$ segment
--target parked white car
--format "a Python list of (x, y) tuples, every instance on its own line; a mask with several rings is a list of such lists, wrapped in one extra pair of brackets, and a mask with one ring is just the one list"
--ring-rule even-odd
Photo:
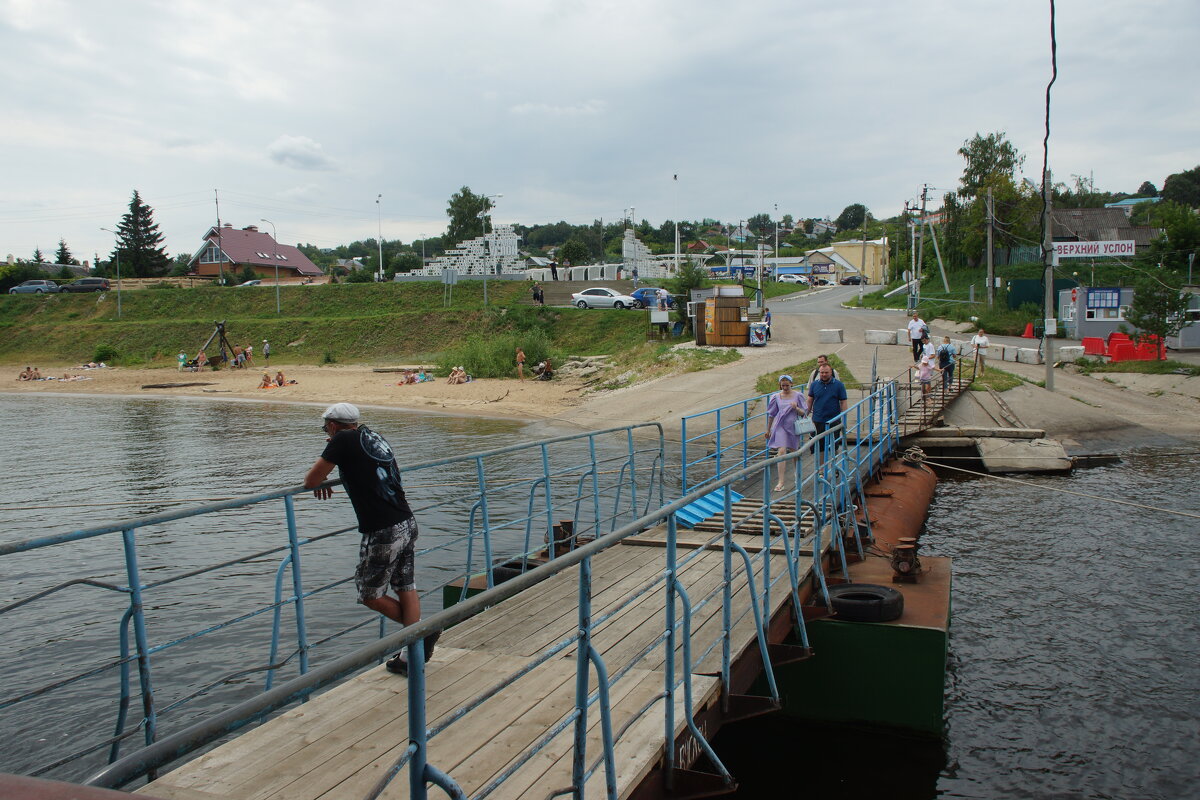
[(621, 309), (642, 307), (641, 302), (632, 296), (624, 294), (612, 289), (600, 287), (586, 289), (580, 292), (572, 294), (572, 303), (579, 308), (612, 308)]
[(808, 285), (808, 280), (806, 276), (795, 274), (783, 274), (776, 277), (777, 282), (797, 284)]

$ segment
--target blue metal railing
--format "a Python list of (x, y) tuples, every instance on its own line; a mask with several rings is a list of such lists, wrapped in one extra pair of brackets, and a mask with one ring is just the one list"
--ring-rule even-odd
[[(42, 775), (107, 748), (109, 762), (119, 757), (122, 743), (140, 731), (146, 745), (157, 739), (161, 718), (226, 685), (243, 682), (249, 673), (266, 672), (264, 691), (271, 691), (282, 669), (291, 665), (301, 676), (309, 671), (314, 648), (378, 623), (378, 637), (386, 633), (385, 618), (373, 614), (312, 641), (306, 602), (342, 587), (353, 579), (346, 574), (313, 584), (313, 569), (305, 571), (301, 553), (328, 539), (357, 532), (354, 525), (305, 537), (300, 534), (295, 496), (308, 496), (308, 489), (292, 487), (193, 508), (181, 509), (109, 525), (0, 544), (0, 559), (6, 575), (21, 571), (21, 554), (49, 551), (120, 532), (124, 564), (124, 584), (83, 578), (68, 581), (0, 606), (0, 621), (23, 609), (31, 616), (47, 603), (67, 600), (67, 592), (87, 587), (129, 598), (118, 625), (117, 656), (41, 683), (21, 687), (10, 679), (0, 697), (0, 710), (13, 713), (37, 700), (116, 672), (118, 697), (113, 733), (59, 748), (54, 758), (27, 771)], [(417, 553), (423, 559), (457, 562), (448, 580), (461, 580), (464, 595), (471, 575), (485, 575), (487, 587), (493, 586), (495, 562), (518, 558), (525, 563), (544, 546), (533, 531), (542, 530), (549, 541), (557, 519), (570, 520), (574, 531), (567, 547), (582, 538), (594, 538), (646, 512), (636, 504), (663, 500), (664, 445), (661, 425), (644, 424), (519, 444), (479, 453), (406, 465), (400, 469), (414, 498), (421, 494), (422, 481), (450, 495), (427, 506), (413, 506), (423, 527), (436, 527), (437, 519), (470, 518), (469, 528)], [(197, 518), (282, 501), (286, 542), (150, 581), (139, 563), (139, 530), (172, 531), (179, 537), (196, 535)], [(159, 596), (166, 586), (242, 570), (271, 558), (280, 559), (274, 571), (274, 598), (253, 608), (156, 641), (148, 631), (147, 597)], [(164, 703), (155, 680), (156, 664), (184, 645), (240, 628), (269, 613), (270, 625), (267, 663), (191, 679), (192, 689)], [(295, 626), (289, 653), (280, 658), (285, 610), (291, 610)], [(470, 469), (475, 480), (446, 487), (443, 477), (465, 466)], [(509, 498), (525, 492), (529, 501), (523, 509), (491, 497)], [(136, 695), (143, 711), (130, 730), (129, 710)], [(440, 585), (423, 593), (428, 597), (442, 590)], [(137, 665), (136, 689), (130, 672)], [(551, 546), (549, 557), (561, 551)]]
[[(454, 498), (460, 514), (470, 518), (459, 579), (486, 574), (486, 590), (397, 633), (387, 634), (381, 624), (380, 638), (334, 660), (308, 664), (313, 649), (346, 631), (309, 643), (303, 601), (348, 579), (305, 590), (299, 555), (303, 547), (348, 532), (348, 528), (301, 539), (292, 498), (303, 490), (289, 489), (116, 525), (0, 547), (2, 556), (122, 530), (126, 551), (135, 555), (127, 567), (130, 583), (141, 594), (166, 582), (277, 553), (284, 553), (276, 570), (277, 600), (252, 612), (153, 647), (135, 620), (145, 612), (130, 587), (110, 587), (132, 596), (124, 618), (133, 622), (137, 652), (101, 669), (138, 663), (146, 747), (118, 760), (124, 711), (115, 737), (97, 746), (111, 746), (110, 765), (88, 782), (105, 786), (122, 786), (277, 709), (285, 707), (405, 646), (409, 649), (410, 678), (408, 686), (410, 745), (377, 784), (374, 797), (407, 766), (414, 798), (424, 797), (426, 782), (434, 782), (453, 796), (463, 796), (454, 779), (428, 762), (428, 742), (512, 683), (575, 646), (576, 688), (574, 709), (474, 796), (483, 797), (571, 726), (575, 727), (572, 787), (577, 793), (598, 768), (605, 768), (608, 794), (613, 797), (614, 747), (632, 723), (662, 704), (666, 779), (674, 766), (675, 702), (680, 697), (692, 737), (727, 782), (732, 779), (694, 723), (692, 669), (720, 647), (720, 679), (728, 694), (731, 674), (731, 633), (741, 621), (751, 619), (771, 696), (779, 700), (765, 639), (777, 590), (785, 590), (795, 606), (796, 637), (808, 646), (799, 604), (810, 570), (800, 559), (810, 552), (817, 593), (829, 602), (822, 570), (826, 532), (844, 569), (846, 561), (841, 526), (853, 523), (852, 496), (862, 497), (861, 474), (880, 466), (897, 440), (895, 387), (886, 384), (843, 414), (824, 434), (807, 442), (798, 452), (771, 459), (750, 457), (754, 449), (749, 400), (742, 405), (740, 443), (728, 435), (716, 451), (741, 449), (741, 468), (719, 467), (720, 478), (663, 504), (663, 435), (659, 425), (633, 426), (413, 465), (403, 469), (412, 494), (411, 475), (450, 464), (468, 464), (476, 474), (475, 488)], [(423, 640), (560, 572), (578, 570), (577, 628), (524, 666), (429, 728), (425, 710)], [(150, 668), (153, 653), (269, 610), (273, 616), (270, 662), (260, 668), (272, 678), (283, 664), (298, 660), (297, 675), (198, 723), (162, 736)], [(147, 585), (139, 580), (134, 532), (139, 527), (284, 498), (289, 532), (288, 544)], [(596, 618), (591, 614), (592, 558), (656, 523), (665, 525), (667, 536), (663, 567)], [(698, 546), (679, 555), (674, 512), (717, 489), (725, 494), (722, 530), (709, 542), (723, 549), (723, 580), (704, 596), (690, 597), (682, 576), (710, 550)], [(609, 663), (594, 643), (595, 635), (639, 599), (656, 590), (663, 594), (663, 625), (655, 637), (621, 663)], [(664, 689), (615, 732), (608, 691), (658, 650), (663, 653)], [(532, 530), (545, 526), (548, 561), (500, 585), (491, 578), (498, 551), (527, 563), (542, 544), (533, 541)], [(493, 481), (485, 465), (492, 457), (536, 448), (538, 471)], [(761, 479), (762, 501), (736, 519), (729, 492), (736, 483)], [(733, 530), (751, 520), (762, 520), (762, 558), (755, 559), (733, 537)], [(294, 652), (277, 663), (281, 609), (292, 607), (297, 630)], [(720, 603), (721, 629), (698, 638), (691, 629), (693, 617), (712, 603)], [(574, 549), (559, 554), (554, 546), (554, 516), (565, 512), (574, 525)], [(589, 762), (584, 733), (592, 705), (601, 716), (601, 754)], [(793, 462), (794, 485), (777, 497), (771, 488), (770, 470)], [(556, 466), (552, 447), (585, 441), (588, 455)], [(499, 491), (526, 497), (517, 511), (493, 513)], [(605, 434), (624, 440), (617, 455), (605, 458), (596, 446)], [(744, 579), (750, 602), (735, 614), (733, 584)], [(795, 503), (795, 524), (786, 525), (775, 511), (781, 501)], [(657, 430), (657, 446), (637, 445), (636, 428)], [(416, 510), (419, 520), (447, 509), (450, 500)], [(772, 576), (772, 550), (782, 550), (787, 568)], [(804, 547), (804, 522), (812, 520), (812, 547)], [(0, 701), (0, 707), (35, 696), (29, 693)], [(284, 575), (292, 574), (291, 596), (283, 596)], [(32, 597), (0, 609), (0, 615), (36, 599)], [(682, 651), (682, 675), (676, 673), (676, 653)], [(122, 707), (128, 707), (131, 689), (122, 690)], [(447, 545), (421, 551), (427, 556)], [(587, 691), (594, 674), (597, 689)]]
[[(768, 653), (767, 626), (770, 620), (769, 575), (731, 535), (737, 522), (727, 504), (722, 532), (715, 535), (723, 550), (726, 579), (703, 598), (690, 598), (683, 578), (690, 566), (700, 566), (709, 549), (695, 546), (680, 555), (674, 513), (711, 491), (761, 477), (763, 472), (784, 463), (842, 447), (843, 428), (833, 428), (795, 453), (747, 466), (622, 526), (615, 531), (327, 665), (323, 665), (207, 721), (167, 737), (115, 763), (89, 780), (92, 785), (118, 787), (311, 693), (403, 646), (408, 648), (410, 678), (408, 688), (410, 743), (368, 797), (377, 796), (406, 767), (410, 773), (410, 797), (425, 798), (427, 782), (440, 786), (452, 796), (466, 796), (452, 777), (428, 763), (429, 742), (504, 689), (573, 646), (576, 650), (576, 691), (574, 707), (473, 797), (485, 796), (567, 729), (575, 729), (571, 789), (578, 793), (597, 768), (604, 767), (608, 796), (616, 797), (614, 749), (633, 720), (614, 732), (608, 692), (655, 651), (662, 651), (663, 690), (656, 698), (637, 712), (635, 720), (661, 704), (664, 743), (674, 742), (676, 730), (675, 709), (677, 698), (685, 712), (684, 724), (719, 774), (729, 783), (733, 779), (696, 725), (693, 674), (698, 664), (716, 647), (722, 647), (720, 676), (727, 692), (731, 673), (730, 632), (748, 614), (752, 622), (771, 697), (779, 698)], [(567, 569), (576, 571), (578, 586), (575, 630), (432, 727), (427, 729), (424, 684), (423, 638), (436, 630), (446, 629)], [(591, 611), (593, 557), (658, 523), (666, 524), (667, 545), (659, 551), (643, 547), (638, 552), (662, 552), (663, 568), (596, 618)], [(654, 639), (620, 664), (610, 664), (594, 644), (595, 634), (650, 591), (663, 592), (662, 625)], [(769, 563), (771, 546), (784, 540), (789, 565), (781, 577), (795, 598), (809, 573), (798, 568), (800, 523), (764, 540), (763, 564)], [(699, 609), (714, 600), (721, 603), (721, 629), (699, 639), (691, 624)], [(590, 766), (585, 735), (589, 710), (594, 705), (601, 716), (601, 754)], [(730, 586), (744, 578), (750, 599), (740, 616), (734, 616)], [(675, 761), (674, 747), (664, 748), (664, 777), (670, 782)], [(819, 486), (814, 475), (797, 468), (797, 484)], [(795, 614), (803, 638), (801, 614)], [(587, 688), (594, 674), (596, 690)]]

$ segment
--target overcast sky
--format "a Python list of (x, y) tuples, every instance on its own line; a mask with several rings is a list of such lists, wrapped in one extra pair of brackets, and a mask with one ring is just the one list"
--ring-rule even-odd
[[(853, 0), (849, 2), (661, 0), (543, 0), (408, 2), (242, 0), (0, 0), (0, 114), (0, 253), (29, 258), (37, 246), (50, 257), (62, 236), (79, 259), (108, 254), (113, 239), (99, 227), (115, 227), (135, 188), (153, 208), (172, 255), (195, 250), (215, 215), (213, 189), (219, 190), (221, 219), (239, 227), (272, 219), (282, 242), (330, 246), (375, 236), (380, 215), (384, 238), (409, 240), (445, 230), (447, 198), (463, 184), (497, 199), (496, 222), (618, 220), (628, 206), (655, 224), (673, 218), (736, 220), (760, 212), (834, 218), (848, 203), (863, 202), (879, 217), (894, 215), (928, 183), (940, 194), (955, 187), (963, 165), (956, 148), (977, 132), (1004, 131), (1026, 156), (1025, 175), (1040, 171), (1044, 94), (1050, 75), (1049, 0)], [(1196, 49), (1200, 4), (1196, 0), (1058, 0), (1058, 79), (1052, 94), (1050, 164), (1057, 181), (1092, 174), (1098, 189), (1126, 192), (1200, 163), (1200, 69)]]

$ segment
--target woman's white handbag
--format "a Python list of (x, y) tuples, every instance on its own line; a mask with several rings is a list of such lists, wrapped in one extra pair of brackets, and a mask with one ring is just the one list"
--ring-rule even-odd
[(798, 416), (794, 420), (794, 431), (797, 436), (803, 436), (814, 435), (816, 432), (815, 424), (810, 416)]

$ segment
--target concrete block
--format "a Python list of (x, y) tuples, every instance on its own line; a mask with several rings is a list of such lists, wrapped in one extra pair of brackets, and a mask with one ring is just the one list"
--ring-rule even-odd
[(1084, 354), (1084, 350), (1082, 346), (1064, 346), (1057, 349), (1056, 354), (1059, 360), (1066, 362), (1073, 362), (1081, 358)]
[(979, 454), (986, 470), (991, 473), (1034, 472), (1052, 472), (1067, 471), (1071, 469), (1072, 462), (1059, 442), (1050, 439), (1018, 440), (994, 438), (979, 439), (977, 445)]
[(818, 343), (843, 343), (843, 329), (820, 329), (818, 332)]
[(907, 329), (898, 329), (896, 333), (896, 344), (908, 347), (911, 347), (911, 342), (908, 331)]
[(1017, 347), (1008, 345), (996, 345), (994, 344), (989, 347), (989, 354), (995, 350), (995, 355), (999, 360), (1013, 362), (1017, 362)]
[(1043, 364), (1041, 356), (1038, 350), (1033, 348), (1015, 348), (1017, 352), (1016, 360), (1021, 363), (1030, 364)]
[(888, 345), (893, 345), (897, 343), (897, 332), (888, 330), (865, 330), (865, 344)]

